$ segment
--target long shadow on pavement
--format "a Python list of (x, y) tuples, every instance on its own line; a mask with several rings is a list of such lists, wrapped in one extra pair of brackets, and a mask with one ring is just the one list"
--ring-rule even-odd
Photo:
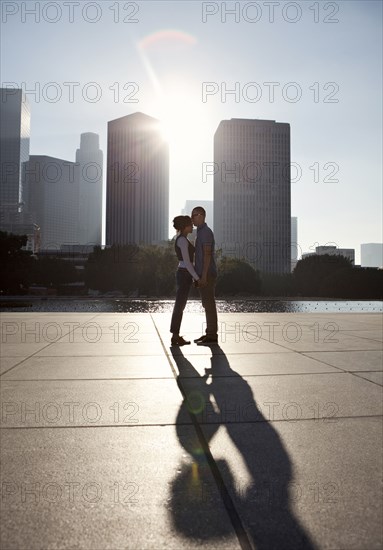
[[(248, 546), (248, 542), (258, 550), (281, 549), (315, 549), (315, 545), (293, 513), (290, 500), (289, 485), (293, 482), (291, 461), (278, 433), (257, 406), (251, 387), (237, 372), (233, 371), (223, 350), (217, 345), (213, 345), (209, 366), (202, 377), (179, 348), (170, 348), (179, 372), (177, 382), (184, 396), (176, 421), (176, 430), (180, 443), (193, 459), (190, 464), (190, 457), (181, 464), (171, 486), (171, 513), (174, 527), (185, 536), (196, 540), (225, 539), (233, 533), (233, 524), (240, 539), (242, 526), (246, 533), (242, 539), (243, 547)], [(244, 488), (235, 482), (236, 471), (232, 471), (225, 459), (213, 460), (208, 447), (209, 443), (220, 427), (224, 428), (241, 455), (252, 481)], [(224, 503), (232, 522), (221, 521)], [(198, 430), (190, 430), (190, 415), (195, 426)]]

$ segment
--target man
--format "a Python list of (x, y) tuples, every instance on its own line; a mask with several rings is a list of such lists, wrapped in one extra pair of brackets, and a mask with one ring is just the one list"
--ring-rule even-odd
[(217, 326), (217, 313), (215, 299), (215, 287), (217, 276), (217, 272), (214, 254), (214, 248), (215, 244), (213, 232), (205, 222), (206, 212), (203, 207), (198, 206), (193, 209), (191, 216), (193, 223), (197, 228), (197, 234), (195, 244), (195, 270), (199, 277), (198, 286), (206, 316), (206, 334), (193, 341), (200, 344), (218, 343)]

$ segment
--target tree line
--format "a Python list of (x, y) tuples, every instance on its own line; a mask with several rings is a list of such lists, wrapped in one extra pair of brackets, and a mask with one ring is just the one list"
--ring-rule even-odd
[[(61, 289), (62, 293), (68, 292), (66, 285), (70, 283), (83, 282), (86, 290), (90, 289), (104, 293), (110, 291), (118, 291), (126, 295), (174, 298), (175, 292), (175, 273), (178, 261), (174, 252), (174, 241), (169, 241), (166, 246), (139, 246), (135, 245), (113, 246), (103, 249), (97, 245), (88, 257), (83, 270), (77, 270), (71, 261), (55, 258), (39, 257), (21, 249), (26, 245), (27, 237), (0, 232), (0, 290), (3, 295), (26, 294), (32, 285), (39, 285)], [(372, 268), (355, 268), (346, 257), (329, 255), (313, 255), (298, 261), (293, 273), (273, 274), (261, 273), (244, 260), (222, 256), (221, 252), (217, 250), (217, 263), (218, 275), (216, 289), (216, 297), (252, 296), (344, 298), (345, 299), (382, 299), (383, 279), (383, 270)], [(198, 297), (198, 291), (193, 288), (191, 296)]]

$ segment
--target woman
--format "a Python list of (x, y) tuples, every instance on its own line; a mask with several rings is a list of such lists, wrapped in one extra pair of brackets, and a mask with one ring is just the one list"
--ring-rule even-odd
[(194, 258), (194, 246), (187, 238), (188, 234), (192, 233), (193, 224), (190, 216), (176, 216), (173, 221), (173, 225), (177, 232), (177, 237), (175, 243), (175, 251), (179, 262), (176, 274), (176, 298), (172, 315), (170, 331), (172, 334), (171, 345), (176, 346), (180, 346), (190, 344), (190, 341), (186, 341), (179, 333), (184, 309), (188, 298), (189, 293), (193, 280), (198, 281), (199, 277), (195, 271), (192, 263)]

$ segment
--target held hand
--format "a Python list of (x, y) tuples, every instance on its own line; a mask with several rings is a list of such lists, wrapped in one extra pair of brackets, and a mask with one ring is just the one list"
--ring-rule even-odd
[(206, 287), (207, 285), (207, 279), (205, 278), (200, 278), (198, 281), (198, 287), (201, 288)]

